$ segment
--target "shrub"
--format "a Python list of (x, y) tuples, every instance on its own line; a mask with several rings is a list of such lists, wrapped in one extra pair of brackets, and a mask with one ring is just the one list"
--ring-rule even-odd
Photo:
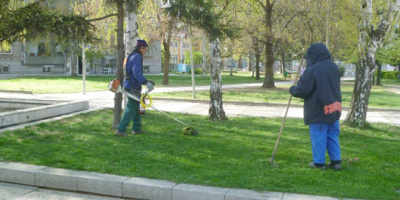
[(381, 71), (381, 78), (386, 79), (397, 79), (397, 73), (399, 72), (395, 71)]
[[(198, 74), (202, 74), (203, 72), (202, 68), (195, 68), (195, 72), (193, 73)], [(190, 68), (188, 73), (191, 74), (191, 70)]]
[(345, 72), (345, 67), (343, 66), (341, 66), (339, 67), (340, 71), (340, 76), (343, 77)]

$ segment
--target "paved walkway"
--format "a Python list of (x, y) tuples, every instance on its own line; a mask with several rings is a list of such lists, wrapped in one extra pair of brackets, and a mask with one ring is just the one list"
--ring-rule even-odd
[[(33, 200), (42, 199), (99, 199), (103, 200), (136, 198), (145, 199), (220, 199), (250, 200), (275, 199), (279, 200), (306, 199), (314, 199), (333, 200), (338, 198), (276, 192), (258, 192), (247, 190), (210, 187), (182, 184), (167, 183), (154, 180), (126, 177), (114, 177), (113, 175), (97, 174), (58, 169), (14, 163), (0, 163), (0, 182), (0, 200), (29, 199)], [(0, 97), (14, 98), (33, 99), (76, 100), (88, 100), (90, 106), (89, 110), (84, 112), (89, 112), (94, 110), (113, 107), (114, 94), (108, 91), (102, 92), (92, 92), (85, 94), (36, 94), (0, 93)], [(286, 107), (286, 103), (279, 104), (224, 102), (224, 110), (228, 116), (283, 117)], [(181, 101), (156, 99), (152, 106), (164, 111), (204, 115), (208, 115), (208, 101), (185, 100)], [(366, 121), (388, 123), (400, 126), (400, 109), (370, 109)], [(288, 117), (303, 118), (302, 106), (294, 106), (289, 109)], [(29, 125), (50, 121), (77, 114), (77, 113), (60, 117), (7, 128), (0, 131), (17, 129)], [(152, 93), (171, 91), (190, 91), (193, 87), (181, 87), (177, 88), (158, 88)], [(103, 184), (109, 184), (116, 179), (118, 193), (114, 190), (109, 193), (104, 193), (102, 189), (111, 187)], [(260, 86), (262, 84), (241, 84), (237, 85), (222, 86), (224, 88)], [(196, 87), (196, 90), (209, 90), (208, 86)], [(73, 189), (65, 188), (70, 181)], [(290, 82), (282, 82), (276, 84), (290, 84)], [(343, 111), (342, 119), (348, 112)], [(130, 194), (129, 191), (137, 191), (137, 192)], [(42, 188), (52, 188), (57, 190), (46, 189)], [(42, 185), (47, 183), (52, 185)]]

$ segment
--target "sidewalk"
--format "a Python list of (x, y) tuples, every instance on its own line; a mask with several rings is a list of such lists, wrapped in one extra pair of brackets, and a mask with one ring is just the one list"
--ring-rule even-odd
[[(77, 171), (16, 163), (0, 162), (0, 199), (30, 199), (34, 200), (39, 199), (99, 199), (103, 200), (126, 199), (167, 199), (180, 200), (187, 199), (194, 200), (198, 199), (209, 200), (217, 199), (226, 200), (264, 200), (268, 199), (285, 200), (292, 200), (296, 199), (303, 200), (335, 200), (339, 198), (277, 192), (259, 192), (247, 190), (228, 188), (221, 188), (183, 184), (178, 184), (166, 181), (131, 177), (126, 177), (82, 171)], [(42, 94), (38, 95), (11, 93), (0, 93), (0, 97), (31, 99), (78, 100), (89, 100), (89, 110), (85, 112), (106, 108), (113, 108), (114, 94), (108, 91), (102, 92), (92, 92), (85, 94)], [(286, 102), (281, 104), (256, 104), (232, 102), (224, 102), (224, 109), (227, 116), (238, 117), (283, 117), (286, 107)], [(203, 115), (208, 115), (208, 101), (168, 100), (154, 99), (153, 106), (163, 111)], [(395, 109), (391, 110), (376, 110), (368, 112), (367, 121), (388, 123), (400, 126), (400, 111)], [(0, 130), (0, 136), (2, 131), (18, 129), (28, 125), (41, 123), (79, 114), (75, 113), (59, 117), (8, 128)], [(294, 106), (289, 109), (288, 117), (297, 118), (303, 118), (303, 110), (301, 106)], [(178, 88), (160, 88), (153, 92), (180, 91), (191, 91), (192, 87), (182, 87)], [(262, 84), (241, 84), (237, 85), (224, 86), (224, 88), (257, 86)], [(196, 87), (196, 90), (206, 90), (210, 87)], [(347, 110), (342, 113), (342, 120), (346, 116)]]

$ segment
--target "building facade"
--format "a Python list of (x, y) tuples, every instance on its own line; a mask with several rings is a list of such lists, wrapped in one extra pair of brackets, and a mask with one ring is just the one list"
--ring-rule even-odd
[[(72, 60), (72, 56), (67, 56), (65, 52), (61, 47), (52, 45), (50, 41), (42, 40), (38, 42), (14, 42), (9, 50), (4, 50), (0, 49), (0, 75), (52, 75), (71, 75), (73, 71), (77, 72), (78, 75), (81, 74), (83, 69), (80, 55), (74, 57), (77, 59)], [(116, 74), (117, 63), (115, 55), (108, 55), (100, 57), (94, 57), (87, 61), (86, 66), (86, 74), (99, 75), (111, 75)], [(157, 74), (161, 73), (161, 46), (159, 41), (155, 41), (150, 44), (148, 52), (144, 57), (144, 73), (153, 74)], [(72, 70), (72, 66), (76, 67), (76, 69)], [(72, 62), (77, 62), (73, 66)]]

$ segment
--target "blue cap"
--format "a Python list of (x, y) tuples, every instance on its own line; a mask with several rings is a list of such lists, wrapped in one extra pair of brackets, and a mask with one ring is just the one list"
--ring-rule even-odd
[(144, 40), (137, 40), (137, 46), (146, 46), (147, 48), (148, 45), (146, 41)]

